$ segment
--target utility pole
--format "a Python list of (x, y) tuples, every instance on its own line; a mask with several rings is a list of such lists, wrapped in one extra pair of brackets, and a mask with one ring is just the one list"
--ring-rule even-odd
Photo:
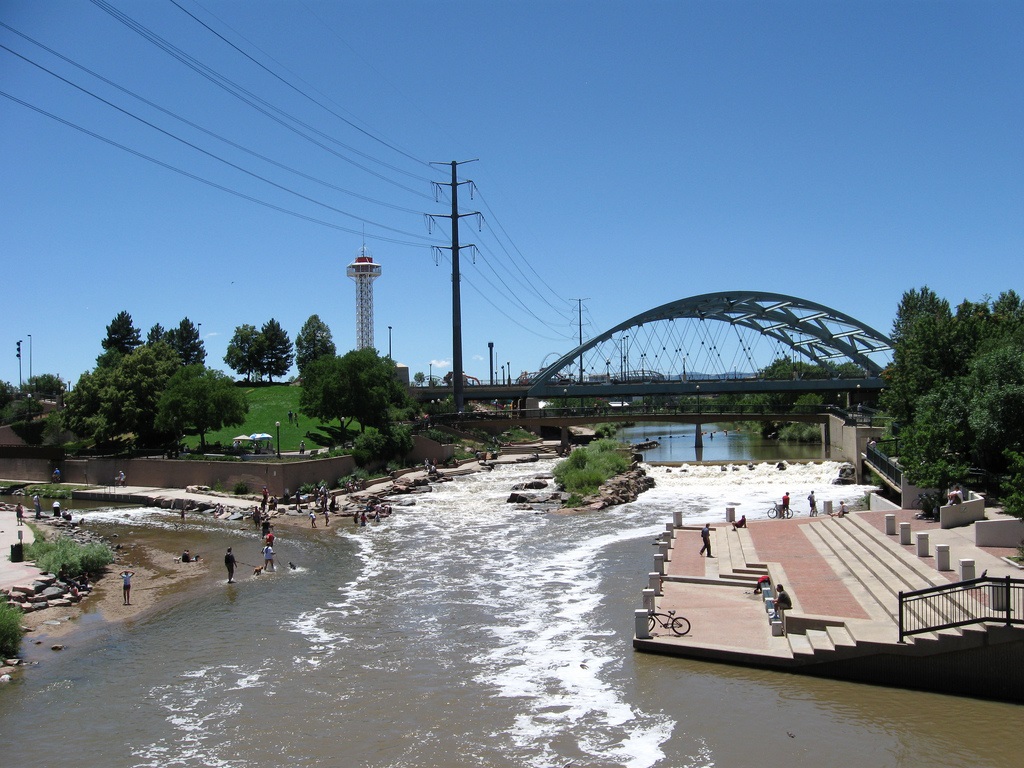
[(466, 216), (481, 216), (478, 212), (460, 214), (458, 210), (458, 188), (460, 184), (469, 184), (472, 191), (472, 181), (458, 182), (457, 177), (457, 166), (473, 161), (451, 161), (451, 182), (445, 184), (434, 182), (435, 187), (451, 186), (451, 215), (429, 214), (431, 219), (435, 216), (451, 219), (452, 287), (453, 372), (453, 384), (454, 406), (457, 414), (464, 411), (464, 372), (463, 367), (460, 268), (460, 247), (476, 247), (471, 244), (460, 246), (459, 233), (459, 219)]
[[(577, 298), (578, 308), (579, 345), (582, 347), (583, 341), (582, 316), (582, 301), (590, 299), (588, 298)], [(579, 362), (579, 382), (581, 385), (584, 381), (584, 377), (583, 356), (581, 351)]]

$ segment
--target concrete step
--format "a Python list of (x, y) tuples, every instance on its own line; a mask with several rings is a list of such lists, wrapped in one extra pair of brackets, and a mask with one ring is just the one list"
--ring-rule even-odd
[(794, 658), (807, 657), (814, 656), (815, 650), (807, 635), (789, 633), (787, 637)]
[(843, 519), (833, 519), (824, 523), (848, 549), (855, 553), (895, 595), (899, 592), (925, 588), (937, 585), (924, 568), (924, 574), (919, 570), (920, 564), (916, 559), (899, 548), (893, 548), (884, 535), (861, 526), (851, 517)]
[(934, 542), (930, 543), (931, 558), (924, 560), (916, 555), (916, 549), (908, 552), (899, 542), (898, 536), (887, 536), (873, 526), (864, 518), (856, 514), (852, 514), (846, 518), (851, 524), (851, 528), (862, 534), (862, 539), (871, 541), (898, 557), (901, 563), (919, 576), (929, 586), (937, 586), (949, 583), (947, 579), (934, 569)]
[(835, 646), (826, 630), (817, 630), (809, 629), (806, 633), (807, 638), (814, 649), (816, 653), (821, 653), (830, 652), (835, 650)]
[(841, 538), (837, 536), (832, 526), (826, 523), (818, 523), (801, 527), (809, 537), (818, 542), (833, 571), (842, 578), (851, 592), (873, 620), (895, 622), (896, 618), (897, 602), (893, 592), (874, 572), (869, 564), (865, 563), (858, 552), (850, 550)]
[(828, 634), (832, 642), (834, 647), (838, 648), (845, 647), (852, 647), (856, 645), (856, 641), (854, 640), (846, 626), (830, 626), (825, 629)]

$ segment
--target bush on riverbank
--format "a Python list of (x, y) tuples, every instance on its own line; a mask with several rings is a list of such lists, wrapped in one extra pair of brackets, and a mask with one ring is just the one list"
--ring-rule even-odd
[(584, 448), (578, 448), (572, 451), (567, 459), (556, 466), (554, 472), (555, 479), (564, 490), (582, 496), (594, 494), (606, 480), (628, 469), (630, 464), (628, 456), (619, 444), (611, 440), (599, 440)]
[(65, 536), (60, 536), (51, 541), (38, 539), (26, 550), (26, 559), (32, 560), (42, 570), (67, 578), (75, 578), (84, 574), (95, 574), (114, 561), (113, 552), (107, 545), (94, 542), (82, 545)]
[(22, 624), (22, 611), (0, 602), (0, 659), (13, 657), (17, 655), (24, 632)]

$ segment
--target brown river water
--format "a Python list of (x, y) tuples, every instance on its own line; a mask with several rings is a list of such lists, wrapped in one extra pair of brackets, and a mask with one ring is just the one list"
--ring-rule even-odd
[[(86, 615), (63, 653), (35, 652), (41, 663), (0, 691), (0, 764), (6, 768), (58, 766), (358, 766), (387, 767), (568, 766), (1018, 766), (1024, 753), (1024, 711), (1018, 706), (825, 680), (634, 653), (631, 647), (632, 616), (652, 562), (652, 540), (680, 505), (689, 520), (721, 519), (725, 503), (748, 509), (750, 518), (786, 489), (801, 499), (812, 486), (820, 499), (854, 498), (866, 489), (831, 486), (838, 464), (792, 466), (781, 479), (771, 464), (752, 472), (723, 473), (716, 468), (652, 469), (658, 485), (634, 504), (587, 515), (552, 515), (516, 510), (504, 502), (511, 486), (553, 466), (543, 462), (466, 477), (441, 486), (379, 524), (360, 528), (335, 518), (332, 532), (291, 530), (278, 539), (278, 560), (298, 567), (226, 585), (219, 567), (193, 595), (136, 621), (108, 628)], [(241, 562), (256, 562), (260, 546), (251, 530), (200, 519), (179, 528), (175, 514), (149, 509), (89, 512), (90, 525), (132, 541), (169, 540), (219, 561), (226, 546), (233, 546)]]

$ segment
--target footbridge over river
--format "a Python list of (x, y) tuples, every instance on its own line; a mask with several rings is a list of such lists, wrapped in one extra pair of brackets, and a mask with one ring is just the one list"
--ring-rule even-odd
[[(879, 332), (848, 315), (821, 304), (783, 294), (748, 291), (703, 294), (671, 302), (635, 315), (542, 366), (538, 372), (525, 372), (513, 377), (508, 369), (496, 382), (493, 361), (485, 385), (470, 386), (458, 371), (453, 385), (412, 388), (412, 395), (422, 402), (444, 399), (453, 392), (457, 411), (465, 401), (512, 400), (523, 408), (529, 399), (564, 405), (575, 399), (598, 398), (612, 403), (651, 395), (684, 396), (697, 400), (714, 395), (765, 392), (809, 393), (848, 392), (851, 402), (860, 402), (862, 397), (885, 386), (880, 374), (891, 358), (892, 342)], [(792, 375), (793, 366), (778, 363), (807, 363), (801, 375)], [(786, 374), (772, 376), (773, 369)]]

